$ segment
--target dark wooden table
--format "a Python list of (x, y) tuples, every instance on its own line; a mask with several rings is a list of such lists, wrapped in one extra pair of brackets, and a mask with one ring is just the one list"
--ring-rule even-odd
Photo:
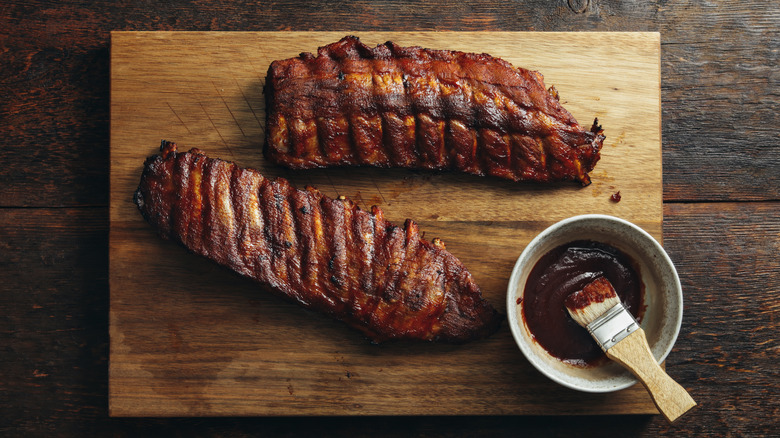
[[(182, 435), (451, 436), (600, 436), (612, 430), (623, 436), (778, 436), (780, 432), (778, 306), (780, 295), (780, 72), (780, 6), (774, 1), (721, 2), (544, 1), (323, 2), (170, 1), (161, 3), (136, 0), (112, 3), (75, 1), (6, 0), (0, 7), (0, 142), (2, 149), (0, 181), (0, 436)], [(668, 370), (700, 403), (696, 410), (671, 427), (660, 416), (618, 417), (451, 417), (168, 419), (111, 419), (107, 411), (108, 351), (109, 32), (113, 30), (425, 30), (660, 31), (662, 39), (662, 90), (664, 205), (664, 244), (678, 268), (685, 293), (685, 318), (677, 345), (667, 361)], [(599, 57), (599, 47), (582, 47)]]

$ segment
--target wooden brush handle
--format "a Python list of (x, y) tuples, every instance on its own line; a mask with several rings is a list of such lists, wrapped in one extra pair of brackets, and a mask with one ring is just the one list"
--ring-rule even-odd
[(674, 381), (657, 363), (650, 350), (643, 329), (638, 329), (606, 351), (606, 355), (632, 372), (637, 378), (648, 390), (656, 406), (669, 422), (674, 421), (697, 404), (683, 387)]

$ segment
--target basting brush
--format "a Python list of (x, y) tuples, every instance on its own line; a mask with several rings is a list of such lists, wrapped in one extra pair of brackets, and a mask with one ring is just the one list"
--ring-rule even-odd
[(582, 289), (568, 296), (564, 304), (572, 318), (580, 325), (586, 328), (609, 358), (615, 361), (633, 373), (649, 392), (656, 406), (669, 422), (674, 421), (696, 405), (694, 401), (684, 388), (677, 383), (658, 365), (649, 348), (644, 331), (634, 318), (622, 304), (609, 280), (603, 277), (598, 277)]

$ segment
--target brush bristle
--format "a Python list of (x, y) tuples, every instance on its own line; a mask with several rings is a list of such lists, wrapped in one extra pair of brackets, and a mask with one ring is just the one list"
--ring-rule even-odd
[(571, 317), (581, 326), (586, 327), (592, 322), (616, 305), (621, 303), (611, 283), (604, 277), (598, 277), (590, 283), (586, 285), (583, 289), (573, 293), (567, 297), (564, 303)]

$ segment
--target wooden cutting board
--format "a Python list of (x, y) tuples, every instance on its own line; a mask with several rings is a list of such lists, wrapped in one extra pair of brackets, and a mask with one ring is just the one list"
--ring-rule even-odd
[[(607, 137), (600, 162), (592, 173), (593, 185), (583, 188), (573, 183), (547, 185), (521, 184), (455, 174), (404, 170), (338, 169), (292, 172), (271, 165), (262, 158), (265, 113), (262, 89), (270, 61), (290, 57), (340, 39), (347, 32), (113, 32), (111, 52), (110, 329), (110, 415), (115, 416), (349, 415), (395, 415), (656, 413), (651, 401), (640, 385), (615, 393), (598, 395), (575, 392), (547, 380), (522, 357), (506, 325), (490, 338), (460, 346), (407, 343), (372, 345), (354, 330), (267, 294), (252, 283), (159, 238), (143, 220), (132, 201), (145, 157), (156, 153), (161, 139), (174, 140), (185, 150), (197, 146), (208, 154), (258, 169), (268, 176), (284, 176), (299, 188), (311, 183), (330, 196), (347, 195), (366, 208), (379, 204), (390, 221), (401, 225), (406, 218), (416, 219), (428, 240), (439, 236), (472, 273), (487, 299), (504, 313), (506, 288), (512, 266), (526, 244), (545, 227), (563, 218), (586, 213), (612, 214), (636, 223), (660, 240), (662, 236), (662, 198), (660, 122), (660, 38), (658, 33), (540, 33), (360, 32), (356, 35), (371, 45), (394, 39), (399, 44), (488, 53), (543, 74), (547, 85), (558, 88), (563, 105), (586, 127), (598, 116)], [(610, 202), (610, 194), (621, 191), (621, 202)]]

